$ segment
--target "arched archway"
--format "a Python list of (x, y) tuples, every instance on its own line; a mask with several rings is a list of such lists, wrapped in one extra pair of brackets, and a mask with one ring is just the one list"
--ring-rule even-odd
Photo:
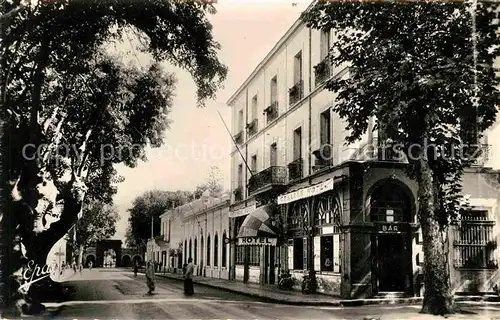
[(211, 248), (210, 237), (210, 233), (207, 237), (207, 258), (206, 265), (209, 266), (211, 265), (211, 260), (210, 262), (211, 254)]
[(214, 238), (214, 266), (217, 267), (218, 265), (219, 250), (218, 241), (218, 235), (216, 231)]
[(136, 262), (140, 265), (142, 264), (143, 260), (143, 259), (140, 255), (136, 254), (132, 259), (133, 264), (137, 263)]
[(226, 230), (223, 231), (222, 248), (222, 267), (227, 267), (227, 244), (228, 240), (227, 237)]
[(92, 254), (89, 254), (86, 258), (85, 262), (85, 266), (89, 267), (90, 265), (91, 262), (93, 266), (94, 264), (95, 266), (96, 261), (96, 257)]
[(133, 263), (131, 258), (129, 254), (122, 256), (122, 266), (125, 267), (129, 267), (133, 266)]
[(375, 292), (406, 292), (410, 294), (412, 290), (412, 266), (411, 262), (412, 252), (412, 232), (410, 223), (413, 219), (413, 196), (409, 188), (400, 181), (393, 179), (384, 179), (373, 185), (368, 194), (366, 205), (367, 218), (374, 224), (374, 232), (372, 238), (372, 267), (373, 275), (372, 282)]

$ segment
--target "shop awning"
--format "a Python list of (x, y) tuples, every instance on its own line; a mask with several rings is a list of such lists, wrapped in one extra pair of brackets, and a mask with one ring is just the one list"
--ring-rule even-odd
[(246, 217), (241, 226), (237, 237), (240, 238), (258, 237), (259, 238), (275, 238), (278, 236), (276, 234), (272, 229), (270, 218), (273, 210), (271, 206), (266, 205), (257, 208)]

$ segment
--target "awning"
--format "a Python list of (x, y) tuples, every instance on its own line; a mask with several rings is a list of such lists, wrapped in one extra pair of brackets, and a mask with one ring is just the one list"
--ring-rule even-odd
[(276, 233), (272, 229), (270, 218), (273, 210), (271, 206), (266, 205), (257, 208), (246, 217), (242, 224), (237, 237), (239, 238), (260, 237), (264, 238), (267, 237), (275, 238), (277, 237)]

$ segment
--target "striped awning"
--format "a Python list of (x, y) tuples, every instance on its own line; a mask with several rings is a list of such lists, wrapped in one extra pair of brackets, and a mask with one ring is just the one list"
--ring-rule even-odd
[(266, 206), (259, 207), (254, 211), (249, 214), (245, 219), (242, 224), (237, 237), (239, 238), (250, 237), (271, 237), (276, 238), (277, 234), (272, 230), (273, 228), (271, 224), (270, 217), (273, 211), (272, 207), (266, 205)]

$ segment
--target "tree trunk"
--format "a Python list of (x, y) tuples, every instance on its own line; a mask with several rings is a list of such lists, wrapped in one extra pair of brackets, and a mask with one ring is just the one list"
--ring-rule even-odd
[(418, 177), (419, 189), (418, 193), (419, 203), (419, 221), (422, 229), (423, 241), (424, 265), (423, 269), (424, 275), (424, 298), (421, 312), (436, 315), (442, 315), (454, 313), (454, 302), (451, 287), (448, 261), (447, 234), (443, 240), (443, 236), (449, 230), (440, 226), (437, 207), (438, 203), (432, 171), (426, 159), (419, 159)]
[(77, 265), (78, 267), (82, 266), (83, 268), (83, 256), (85, 249), (84, 251), (84, 246), (82, 245), (79, 246), (78, 257)]

